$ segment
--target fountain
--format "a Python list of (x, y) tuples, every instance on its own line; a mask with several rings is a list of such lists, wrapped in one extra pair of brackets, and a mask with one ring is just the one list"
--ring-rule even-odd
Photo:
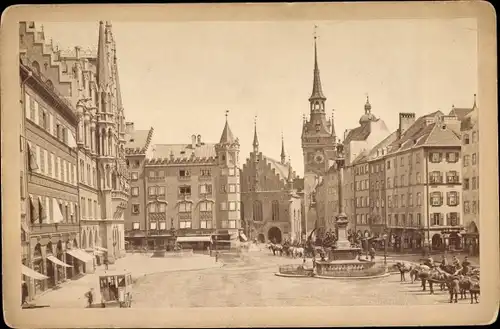
[(280, 273), (275, 274), (281, 276), (311, 276), (324, 279), (351, 278), (359, 278), (367, 279), (388, 276), (389, 274), (385, 265), (381, 266), (372, 261), (358, 259), (358, 255), (360, 254), (361, 248), (352, 247), (347, 235), (347, 226), (349, 222), (347, 216), (344, 212), (343, 203), (343, 173), (345, 161), (343, 154), (343, 145), (339, 142), (337, 145), (337, 156), (335, 162), (336, 167), (338, 171), (338, 195), (339, 213), (336, 219), (337, 239), (335, 247), (331, 251), (328, 256), (328, 260), (315, 261), (315, 269), (314, 273), (306, 274), (302, 274), (303, 270), (297, 266), (297, 273), (293, 273), (291, 266), (280, 268)]

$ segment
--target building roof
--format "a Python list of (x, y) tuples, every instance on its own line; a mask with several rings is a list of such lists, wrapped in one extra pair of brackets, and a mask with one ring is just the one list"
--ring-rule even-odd
[(355, 128), (350, 131), (345, 139), (344, 143), (348, 143), (352, 141), (363, 141), (367, 139), (370, 134), (371, 131), (371, 127), (369, 123), (370, 122), (363, 124), (360, 126)]
[(225, 124), (220, 140), (219, 144), (231, 144), (235, 142), (235, 139), (233, 134), (229, 126), (227, 119), (226, 120)]
[(125, 135), (125, 142), (126, 140), (125, 148), (127, 154), (136, 153), (144, 153), (148, 147), (150, 143), (154, 129), (152, 127), (148, 130), (135, 130), (126, 134)]
[(473, 110), (472, 108), (459, 108), (453, 107), (449, 114), (449, 115), (453, 115), (458, 117), (459, 120), (463, 120), (465, 116)]
[[(435, 117), (444, 115), (441, 111), (437, 111), (418, 118), (412, 126), (405, 131), (402, 137), (394, 141), (389, 147), (388, 153), (394, 153), (421, 146), (453, 146), (460, 145), (460, 135), (452, 129), (446, 125), (442, 125), (438, 118)], [(429, 120), (434, 120), (430, 122)]]
[(280, 179), (287, 181), (288, 181), (288, 176), (289, 166), (287, 165), (282, 164), (281, 162), (271, 158), (263, 155), (263, 158), (271, 165), (271, 169), (275, 169), (275, 172), (279, 175)]
[(202, 145), (196, 146), (193, 148), (192, 144), (157, 144), (153, 145), (152, 150), (151, 159), (165, 159), (169, 160), (172, 158), (174, 159), (187, 160), (193, 157), (200, 160), (204, 159), (206, 160), (211, 159), (215, 159), (216, 155), (215, 146), (216, 144), (212, 143), (208, 144), (202, 143)]
[(384, 150), (396, 140), (398, 136), (398, 131), (396, 130), (372, 148), (368, 156), (369, 160), (373, 160), (385, 155), (385, 151), (382, 155), (382, 152), (377, 153), (378, 150)]
[(352, 165), (355, 165), (363, 162), (367, 160), (368, 158), (369, 152), (370, 154), (369, 150), (363, 150), (354, 160), (352, 163)]

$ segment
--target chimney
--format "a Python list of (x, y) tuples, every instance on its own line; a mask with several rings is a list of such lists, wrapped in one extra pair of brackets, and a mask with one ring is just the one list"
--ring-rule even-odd
[(75, 46), (75, 55), (76, 59), (80, 59), (80, 55), (81, 47), (77, 46)]
[(460, 133), (460, 122), (456, 116), (451, 115), (446, 115), (441, 117), (441, 121), (440, 123), (442, 128), (444, 129), (449, 128), (454, 131), (458, 133)]
[(127, 134), (131, 134), (134, 130), (134, 123), (132, 122), (126, 122), (125, 125), (126, 123), (125, 133)]
[(400, 137), (407, 131), (409, 127), (415, 123), (415, 113), (399, 113), (399, 135)]
[(201, 146), (202, 144), (201, 139), (201, 135), (198, 135), (197, 138), (197, 146)]
[(192, 135), (192, 139), (191, 146), (193, 149), (196, 147), (197, 139), (196, 135)]

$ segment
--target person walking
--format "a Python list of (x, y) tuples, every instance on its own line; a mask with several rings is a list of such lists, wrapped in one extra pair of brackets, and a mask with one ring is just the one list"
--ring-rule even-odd
[(105, 270), (108, 270), (109, 264), (109, 262), (107, 256), (106, 256), (104, 260)]
[(85, 294), (86, 299), (87, 297), (88, 308), (92, 308), (91, 307), (93, 303), (93, 288), (89, 288), (91, 289)]

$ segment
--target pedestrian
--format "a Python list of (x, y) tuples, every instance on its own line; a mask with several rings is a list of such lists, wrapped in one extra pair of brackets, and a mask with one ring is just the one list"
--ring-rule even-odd
[(219, 252), (217, 251), (215, 255), (215, 261), (217, 264), (219, 256)]
[(91, 307), (93, 303), (93, 288), (89, 288), (91, 289), (85, 294), (86, 299), (87, 297), (88, 308), (92, 308)]
[(25, 281), (24, 283), (23, 281), (22, 286), (22, 304), (23, 306), (26, 302), (27, 304), (27, 299), (29, 294), (28, 290), (28, 286)]
[(104, 259), (105, 270), (108, 270), (109, 264), (109, 262), (107, 257), (107, 255)]

